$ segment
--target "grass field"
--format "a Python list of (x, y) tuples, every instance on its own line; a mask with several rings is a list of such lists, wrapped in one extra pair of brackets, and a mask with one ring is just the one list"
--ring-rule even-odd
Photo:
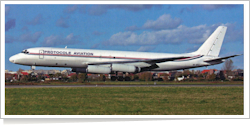
[(82, 88), (5, 88), (5, 114), (8, 115), (243, 115), (243, 87), (116, 87), (112, 88), (106, 87), (86, 87)]

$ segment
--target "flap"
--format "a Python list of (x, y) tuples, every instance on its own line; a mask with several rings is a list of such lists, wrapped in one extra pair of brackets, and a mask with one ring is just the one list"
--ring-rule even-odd
[(232, 58), (233, 57), (242, 55), (244, 54), (236, 54), (238, 55), (233, 55), (229, 56), (216, 58), (212, 59), (204, 60), (204, 62), (208, 62), (221, 61), (224, 59)]

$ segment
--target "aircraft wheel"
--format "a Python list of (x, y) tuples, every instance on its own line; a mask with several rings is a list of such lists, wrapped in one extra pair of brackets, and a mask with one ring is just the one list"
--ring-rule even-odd
[(124, 80), (123, 76), (118, 76), (117, 80), (119, 81), (123, 81)]
[(117, 77), (115, 76), (111, 76), (111, 81), (116, 81)]
[(125, 79), (125, 81), (131, 81), (130, 77), (126, 76)]

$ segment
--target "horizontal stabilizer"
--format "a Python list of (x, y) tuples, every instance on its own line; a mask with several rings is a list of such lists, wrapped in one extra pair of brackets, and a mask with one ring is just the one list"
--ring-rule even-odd
[(110, 64), (125, 63), (130, 63), (143, 62), (151, 64), (159, 63), (163, 62), (172, 61), (180, 59), (188, 58), (186, 57), (173, 57), (171, 58), (164, 58), (150, 59), (133, 60), (123, 61), (116, 61), (102, 62), (98, 62), (88, 63), (88, 65), (97, 65), (106, 64)]
[(205, 60), (204, 62), (212, 62), (221, 61), (225, 59), (231, 58), (237, 56), (244, 55), (242, 54), (236, 54), (238, 55), (233, 55), (229, 56), (216, 58), (212, 59)]

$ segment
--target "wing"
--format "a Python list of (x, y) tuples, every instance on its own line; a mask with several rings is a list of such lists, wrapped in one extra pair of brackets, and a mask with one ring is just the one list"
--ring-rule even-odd
[(218, 58), (205, 60), (204, 62), (210, 62), (208, 63), (213, 62), (222, 61), (222, 60), (230, 58), (237, 56), (244, 55), (242, 54), (236, 54), (238, 55), (233, 55), (224, 57), (220, 57)]
[(118, 61), (102, 62), (89, 62), (88, 65), (94, 65), (109, 64), (113, 64), (126, 63), (130, 63), (143, 62), (153, 65), (157, 63), (165, 62), (169, 61), (173, 61), (175, 60), (187, 58), (188, 57), (183, 57), (184, 56), (180, 57), (175, 57), (165, 58), (149, 59), (144, 59), (134, 60), (122, 61)]

